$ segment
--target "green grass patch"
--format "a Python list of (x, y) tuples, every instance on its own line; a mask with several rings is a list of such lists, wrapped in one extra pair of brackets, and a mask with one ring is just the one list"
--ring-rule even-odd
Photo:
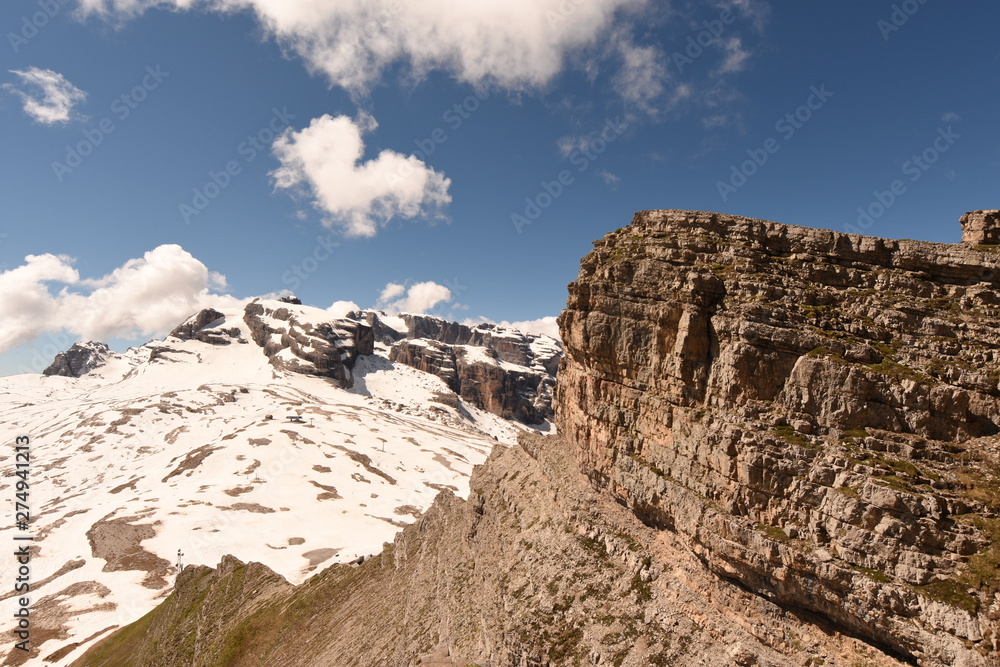
[(851, 564), (850, 568), (856, 571), (879, 583), (889, 583), (892, 579), (883, 572), (879, 570), (852, 565)]
[(772, 432), (778, 437), (788, 443), (805, 447), (815, 448), (816, 446), (807, 439), (796, 432), (792, 426), (788, 425), (774, 427)]
[(960, 608), (973, 614), (977, 613), (980, 605), (978, 598), (969, 594), (966, 590), (970, 587), (965, 583), (956, 579), (942, 579), (925, 585), (912, 587), (916, 592), (928, 598), (939, 601), (954, 607)]
[(756, 524), (756, 528), (767, 535), (772, 540), (780, 542), (789, 542), (791, 538), (781, 528), (761, 523)]

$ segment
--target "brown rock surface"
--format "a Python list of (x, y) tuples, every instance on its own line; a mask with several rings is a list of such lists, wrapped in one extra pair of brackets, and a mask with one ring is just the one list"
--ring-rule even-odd
[(959, 246), (878, 239), (700, 212), (652, 211), (637, 214), (631, 226), (605, 236), (585, 259), (560, 322), (566, 353), (557, 390), (557, 424), (563, 437), (577, 446), (580, 465), (597, 486), (627, 505), (642, 522), (675, 534), (714, 572), (788, 608), (807, 609), (847, 633), (853, 633), (921, 665), (980, 665), (999, 649), (1000, 484), (996, 434), (1000, 431), (1000, 298), (1000, 257)]
[(85, 342), (75, 343), (65, 352), (58, 353), (52, 363), (41, 374), (48, 376), (80, 377), (90, 371), (103, 365), (113, 354), (106, 344), (99, 342)]
[(987, 210), (985, 211), (973, 211), (965, 214), (961, 219), (961, 223), (963, 231), (963, 243), (973, 245), (1000, 245), (1000, 210)]

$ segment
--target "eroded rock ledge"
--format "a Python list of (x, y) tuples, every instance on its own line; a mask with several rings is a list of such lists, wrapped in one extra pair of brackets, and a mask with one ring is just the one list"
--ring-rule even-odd
[(556, 395), (557, 424), (593, 483), (627, 505), (643, 523), (679, 535), (712, 571), (786, 607), (808, 610), (916, 665), (983, 665), (999, 649), (1000, 469), (997, 434), (1000, 429), (1000, 257), (985, 247), (885, 240), (702, 212), (650, 211), (637, 214), (631, 226), (605, 236), (585, 259), (560, 322), (566, 355)]

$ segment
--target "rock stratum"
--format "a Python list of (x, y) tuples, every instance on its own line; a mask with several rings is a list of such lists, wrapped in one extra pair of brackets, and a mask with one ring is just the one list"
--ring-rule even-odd
[(559, 436), (524, 435), (516, 448), (498, 448), (473, 475), (467, 502), (447, 492), (378, 556), (356, 567), (337, 564), (295, 588), (256, 565), (226, 560), (219, 568), (183, 571), (173, 595), (141, 621), (115, 633), (76, 665), (548, 665), (995, 666), (1000, 664), (1000, 254), (991, 241), (996, 212), (974, 212), (963, 218), (967, 243), (956, 245), (879, 239), (704, 212), (648, 211), (596, 243), (581, 268), (559, 322), (565, 349), (554, 400)]

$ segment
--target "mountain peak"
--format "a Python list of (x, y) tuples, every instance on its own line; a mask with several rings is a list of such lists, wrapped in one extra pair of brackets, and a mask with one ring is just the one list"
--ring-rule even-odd
[(105, 343), (93, 341), (74, 343), (68, 350), (57, 354), (53, 362), (43, 371), (43, 375), (50, 376), (80, 377), (88, 372), (105, 364), (110, 357), (114, 354)]

